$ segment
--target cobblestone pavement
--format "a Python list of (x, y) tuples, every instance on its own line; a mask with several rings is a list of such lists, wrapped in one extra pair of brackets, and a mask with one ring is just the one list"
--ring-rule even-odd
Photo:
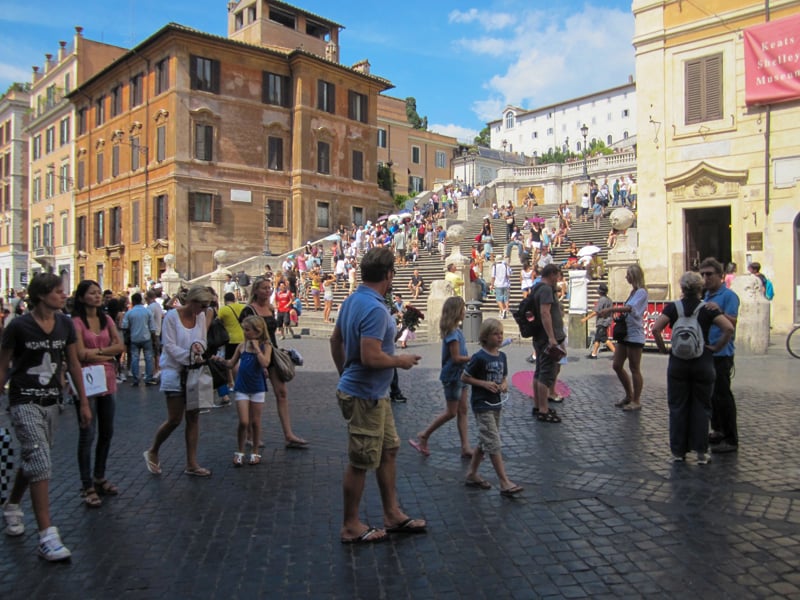
[[(116, 428), (107, 475), (122, 491), (95, 511), (81, 503), (76, 458), (77, 425), (72, 406), (62, 413), (54, 451), (55, 474), (51, 487), (52, 516), (73, 556), (70, 563), (51, 565), (36, 558), (36, 530), (28, 496), (24, 501), (26, 535), (0, 540), (0, 599), (185, 598), (626, 598), (800, 598), (800, 468), (797, 374), (800, 363), (775, 345), (769, 357), (738, 357), (734, 391), (738, 400), (741, 446), (738, 454), (716, 455), (709, 466), (668, 462), (665, 357), (646, 353), (644, 407), (640, 413), (625, 414), (612, 406), (621, 393), (607, 353), (590, 362), (579, 351), (561, 373), (573, 392), (559, 410), (565, 421), (559, 425), (534, 422), (529, 400), (515, 390), (504, 410), (501, 432), (509, 477), (526, 488), (522, 496), (514, 500), (462, 486), (466, 465), (460, 458), (457, 433), (452, 421), (431, 437), (431, 457), (424, 458), (405, 443), (444, 407), (438, 378), (439, 345), (410, 347), (424, 356), (420, 366), (399, 376), (409, 402), (394, 408), (403, 443), (398, 460), (398, 489), (406, 512), (429, 520), (428, 535), (395, 536), (380, 545), (341, 546), (341, 478), (345, 463), (345, 429), (334, 398), (335, 375), (326, 340), (304, 339), (292, 344), (305, 355), (306, 363), (289, 387), (295, 431), (312, 442), (309, 450), (285, 450), (271, 396), (264, 411), (266, 446), (261, 466), (233, 468), (236, 417), (234, 408), (219, 409), (201, 417), (200, 461), (215, 473), (207, 480), (183, 476), (184, 456), (182, 427), (161, 449), (162, 477), (148, 474), (141, 455), (165, 414), (164, 400), (155, 389), (123, 387), (118, 396)], [(377, 485), (370, 475), (363, 504), (364, 519), (378, 526), (382, 521)], [(512, 373), (526, 368), (527, 345), (506, 347)], [(485, 462), (481, 473), (496, 484), (491, 466)], [(470, 437), (477, 437), (470, 415)]]

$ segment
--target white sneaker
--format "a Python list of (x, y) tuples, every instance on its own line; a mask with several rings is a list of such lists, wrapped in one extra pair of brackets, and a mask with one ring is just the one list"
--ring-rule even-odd
[(10, 536), (19, 536), (23, 534), (25, 530), (25, 527), (23, 521), (24, 514), (19, 505), (8, 503), (3, 507), (3, 514), (6, 526), (6, 534)]
[(710, 454), (698, 452), (697, 455), (697, 464), (700, 465), (706, 465), (710, 463), (711, 461), (711, 456)]
[(63, 545), (57, 528), (52, 526), (40, 534), (40, 542), (38, 548), (38, 555), (48, 561), (61, 561), (71, 558), (71, 552)]

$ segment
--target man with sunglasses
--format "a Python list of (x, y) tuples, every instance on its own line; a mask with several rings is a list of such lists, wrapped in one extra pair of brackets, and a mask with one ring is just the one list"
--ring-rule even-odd
[[(738, 438), (736, 404), (731, 389), (731, 375), (734, 365), (734, 335), (722, 350), (714, 354), (715, 382), (711, 400), (712, 415), (711, 420), (712, 431), (709, 436), (711, 453), (725, 453), (738, 451)], [(703, 278), (705, 291), (704, 300), (713, 308), (718, 308), (735, 328), (738, 316), (739, 302), (738, 295), (724, 285), (723, 264), (714, 258), (710, 257), (703, 260), (699, 266), (699, 272)], [(709, 344), (714, 346), (721, 336), (721, 330), (712, 324), (709, 334)]]

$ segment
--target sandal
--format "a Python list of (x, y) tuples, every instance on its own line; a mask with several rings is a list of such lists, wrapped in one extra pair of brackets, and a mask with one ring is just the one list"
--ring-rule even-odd
[(104, 495), (110, 495), (114, 496), (119, 494), (118, 488), (107, 480), (108, 479), (102, 478), (104, 479), (95, 479), (94, 484), (99, 494)]
[(555, 410), (551, 409), (546, 413), (539, 412), (536, 416), (537, 421), (549, 423), (561, 423), (561, 418), (557, 414)]
[(94, 488), (86, 488), (81, 491), (81, 495), (84, 499), (84, 503), (91, 508), (98, 508), (102, 505), (102, 501), (99, 496), (97, 492)]
[(251, 454), (248, 463), (250, 465), (257, 465), (261, 463), (261, 455), (257, 454)]
[(632, 402), (628, 398), (624, 398), (614, 404), (615, 407), (620, 408), (621, 408), (631, 403)]
[(240, 452), (235, 452), (234, 455), (233, 459), (233, 463), (235, 467), (241, 467), (243, 464), (244, 458), (244, 454)]

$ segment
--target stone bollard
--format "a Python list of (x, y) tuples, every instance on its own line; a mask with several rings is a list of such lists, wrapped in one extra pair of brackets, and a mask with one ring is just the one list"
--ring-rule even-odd
[(443, 306), (446, 300), (454, 295), (454, 291), (450, 283), (444, 280), (436, 280), (431, 282), (429, 295), (427, 301), (427, 307), (426, 318), (428, 322), (428, 342), (436, 342), (441, 340), (439, 329), (440, 320)]
[(762, 355), (767, 353), (770, 334), (770, 315), (771, 303), (764, 297), (760, 280), (752, 274), (744, 274), (736, 277), (731, 284), (731, 289), (739, 296), (740, 304), (735, 335), (735, 342), (736, 354), (747, 354)]
[(572, 270), (568, 272), (569, 278), (569, 312), (567, 321), (568, 331), (568, 347), (572, 349), (585, 350), (587, 346), (587, 323), (583, 319), (588, 310), (588, 285), (587, 272), (584, 270)]

